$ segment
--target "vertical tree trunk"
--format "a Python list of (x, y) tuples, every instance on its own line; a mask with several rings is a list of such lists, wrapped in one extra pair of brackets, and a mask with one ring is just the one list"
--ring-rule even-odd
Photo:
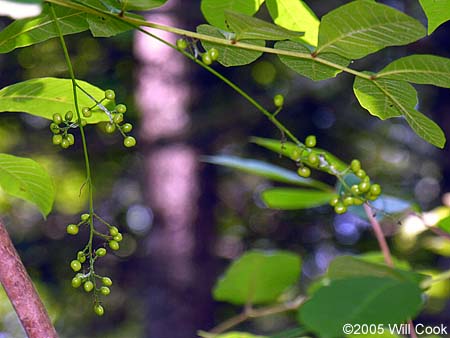
[(58, 337), (45, 308), (33, 285), (31, 280), (2, 222), (0, 220), (0, 257), (1, 261), (0, 268), (0, 281), (4, 288), (21, 322), (26, 333), (29, 338), (54, 338)]

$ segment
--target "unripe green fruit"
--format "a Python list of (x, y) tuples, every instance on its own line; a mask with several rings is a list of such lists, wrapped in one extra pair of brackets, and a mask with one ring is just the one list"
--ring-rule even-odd
[(136, 145), (136, 141), (134, 137), (130, 136), (127, 136), (124, 140), (123, 142), (125, 147), (129, 148), (134, 146)]
[(82, 279), (79, 277), (74, 277), (71, 282), (72, 287), (76, 288), (80, 287), (82, 283)]
[(370, 188), (370, 193), (375, 196), (377, 196), (381, 194), (381, 188), (379, 184), (373, 184)]
[(359, 170), (355, 172), (356, 176), (360, 178), (360, 179), (364, 179), (367, 175), (365, 171), (363, 169), (359, 169)]
[(102, 280), (101, 278), (103, 285), (108, 286), (110, 287), (110, 285), (111, 287), (113, 283), (112, 280), (108, 277), (102, 277)]
[(361, 169), (361, 164), (359, 160), (356, 159), (352, 160), (352, 161), (350, 166), (352, 171), (355, 173)]
[(84, 127), (87, 125), (87, 121), (85, 119), (81, 119), (81, 126)]
[(116, 125), (114, 123), (108, 122), (105, 126), (105, 132), (109, 134), (113, 133), (116, 129)]
[(340, 200), (339, 196), (337, 195), (335, 196), (331, 199), (329, 203), (331, 206), (335, 206)]
[(310, 148), (312, 148), (316, 146), (316, 137), (313, 135), (309, 135), (305, 140), (305, 145)]
[(212, 61), (216, 61), (219, 57), (219, 51), (215, 48), (211, 48), (208, 52), (209, 55)]
[(213, 61), (211, 57), (208, 53), (203, 53), (201, 57), (202, 58), (202, 62), (207, 65), (211, 65)]
[(63, 139), (62, 135), (58, 134), (54, 134), (52, 138), (52, 142), (55, 146), (56, 145), (62, 144), (61, 143)]
[(75, 224), (69, 224), (66, 229), (66, 232), (71, 235), (77, 235), (79, 231), (79, 229), (77, 225)]
[(74, 272), (80, 271), (82, 266), (81, 267), (81, 263), (77, 260), (72, 260), (70, 264), (71, 267)]
[(278, 107), (282, 107), (284, 103), (284, 96), (280, 94), (278, 94), (274, 96), (273, 101), (275, 106)]
[(344, 206), (350, 206), (354, 204), (354, 198), (349, 196), (350, 197), (346, 197), (343, 201)]
[(90, 215), (86, 213), (85, 213), (81, 215), (81, 220), (84, 222), (88, 221), (90, 217)]
[(118, 113), (114, 115), (113, 119), (114, 123), (119, 124), (122, 122), (123, 122), (124, 117), (122, 113)]
[(358, 206), (363, 204), (364, 202), (364, 200), (360, 198), (354, 198), (354, 205), (357, 205)]
[(63, 140), (61, 142), (61, 147), (64, 149), (66, 149), (70, 147), (70, 142), (67, 138), (63, 138)]
[(334, 206), (334, 209), (337, 214), (342, 214), (346, 212), (347, 210), (346, 206), (344, 206), (344, 204), (340, 202)]
[(370, 187), (371, 187), (370, 183), (369, 183), (365, 181), (364, 181), (360, 183), (359, 184), (358, 186), (360, 191), (364, 193), (368, 191), (369, 191)]
[(319, 164), (319, 159), (318, 155), (317, 155), (314, 153), (310, 153), (308, 156), (308, 162), (313, 166), (315, 166)]
[(104, 309), (102, 305), (97, 304), (95, 305), (94, 306), (94, 312), (99, 316), (103, 316), (104, 314)]
[(131, 132), (132, 128), (133, 128), (132, 124), (128, 123), (126, 123), (122, 126), (122, 130), (124, 133), (128, 133)]
[(86, 281), (83, 285), (83, 287), (86, 292), (90, 292), (94, 289), (94, 285), (92, 281)]
[(185, 50), (188, 46), (187, 41), (185, 39), (179, 38), (181, 39), (177, 39), (176, 44), (177, 48), (181, 50)]
[(299, 161), (301, 159), (301, 155), (302, 153), (300, 149), (296, 148), (292, 151), (292, 152), (290, 156), (292, 160), (297, 161)]
[(60, 129), (58, 125), (53, 122), (52, 122), (49, 127), (53, 134), (58, 134), (60, 133)]
[(305, 178), (309, 177), (311, 175), (311, 171), (310, 168), (306, 167), (300, 167), (297, 171), (298, 175)]
[(71, 121), (73, 117), (73, 112), (71, 111), (67, 111), (65, 115), (65, 120), (67, 121)]
[(102, 286), (100, 289), (101, 294), (105, 296), (109, 295), (110, 294), (110, 290), (109, 287), (105, 286)]
[(113, 236), (113, 239), (118, 242), (121, 242), (123, 239), (123, 237), (121, 233), (116, 234), (118, 235)]
[(55, 113), (54, 115), (53, 113), (53, 122), (58, 125), (62, 123), (62, 117), (59, 113)]
[(357, 195), (359, 195), (361, 193), (357, 184), (353, 185), (352, 185), (350, 189), (352, 193), (352, 194)]
[(109, 246), (111, 249), (115, 251), (119, 250), (120, 246), (118, 242), (114, 240), (110, 240), (112, 241), (109, 241)]
[(79, 263), (84, 263), (86, 261), (86, 257), (83, 251), (79, 251), (77, 254), (77, 260), (81, 262)]
[(105, 256), (107, 252), (105, 248), (100, 248), (96, 250), (96, 255), (100, 257), (101, 257)]
[(115, 92), (113, 90), (109, 89), (105, 91), (105, 98), (108, 100), (114, 100), (115, 98)]
[(118, 104), (115, 108), (116, 112), (120, 114), (124, 114), (127, 110), (127, 107), (123, 104)]
[(92, 111), (87, 107), (83, 107), (82, 110), (82, 114), (84, 117), (88, 117), (92, 116)]
[(109, 232), (111, 236), (115, 236), (119, 233), (119, 229), (115, 226), (111, 226), (113, 227), (110, 227)]
[(74, 138), (73, 134), (69, 134), (69, 132), (66, 136), (66, 138), (69, 142), (70, 145), (73, 145), (74, 143)]

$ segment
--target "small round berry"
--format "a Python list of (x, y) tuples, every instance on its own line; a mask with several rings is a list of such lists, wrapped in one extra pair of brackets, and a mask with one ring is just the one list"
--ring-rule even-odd
[(343, 201), (344, 206), (350, 206), (354, 204), (354, 198), (350, 196), (348, 197), (346, 197)]
[(83, 287), (86, 292), (90, 292), (94, 289), (94, 285), (92, 281), (86, 281), (83, 285)]
[(98, 257), (102, 257), (106, 255), (107, 252), (105, 248), (100, 248), (96, 250), (96, 254)]
[(62, 123), (62, 117), (59, 113), (55, 113), (54, 115), (53, 113), (53, 122), (58, 125)]
[(311, 171), (310, 168), (306, 167), (300, 167), (297, 171), (298, 175), (305, 178), (309, 177), (311, 175)]
[(65, 120), (67, 121), (71, 121), (73, 117), (73, 112), (71, 111), (67, 111), (65, 115)]
[(306, 137), (305, 141), (305, 145), (310, 148), (312, 148), (316, 146), (316, 137), (313, 135), (308, 135), (310, 136)]
[(338, 195), (334, 196), (330, 201), (329, 204), (332, 206), (334, 206), (339, 203), (340, 199)]
[(215, 48), (210, 48), (212, 49), (208, 50), (208, 53), (212, 61), (216, 61), (219, 57), (219, 51)]
[(355, 173), (357, 177), (361, 178), (359, 179), (363, 179), (367, 176), (366, 172), (362, 169), (358, 169), (360, 170), (356, 171), (356, 173)]
[(181, 50), (185, 50), (188, 46), (187, 41), (185, 39), (181, 38), (179, 38), (178, 40), (177, 38), (176, 44), (177, 48)]
[(84, 117), (88, 117), (92, 116), (92, 111), (88, 108), (90, 107), (83, 107), (82, 110), (82, 114)]
[(82, 282), (82, 278), (76, 276), (76, 277), (73, 278), (71, 282), (72, 287), (77, 288), (81, 286)]
[(81, 119), (81, 126), (84, 127), (87, 125), (87, 121), (85, 119)]
[(127, 136), (124, 140), (123, 142), (125, 147), (130, 148), (130, 147), (134, 147), (136, 145), (136, 141), (134, 137), (130, 136)]
[(61, 144), (61, 143), (63, 139), (62, 135), (58, 134), (54, 134), (52, 138), (52, 142), (54, 145), (58, 145)]
[(104, 314), (104, 309), (102, 305), (98, 304), (97, 304), (95, 305), (94, 306), (94, 310), (95, 314), (97, 314), (99, 316), (103, 316)]
[(360, 182), (358, 186), (360, 191), (363, 193), (368, 192), (371, 186), (370, 183), (369, 183), (365, 181), (361, 182)]
[(284, 103), (284, 96), (280, 94), (278, 94), (274, 96), (273, 101), (275, 106), (278, 107), (282, 107)]
[(295, 161), (299, 161), (301, 159), (302, 151), (300, 149), (296, 148), (295, 148), (290, 155), (291, 159)]
[(207, 65), (211, 65), (213, 61), (211, 57), (208, 53), (203, 53), (201, 57), (202, 58), (202, 62)]
[(76, 260), (72, 260), (70, 264), (71, 267), (73, 271), (78, 272), (76, 271), (80, 271), (82, 266), (81, 265), (80, 261)]
[(119, 229), (115, 226), (111, 226), (113, 227), (110, 227), (109, 232), (111, 236), (115, 236), (119, 233)]
[(121, 242), (123, 239), (123, 237), (121, 233), (116, 234), (118, 235), (113, 236), (113, 239), (118, 242)]
[(100, 289), (101, 294), (105, 296), (109, 295), (110, 294), (110, 290), (109, 287), (105, 286), (102, 286)]
[(70, 145), (73, 145), (75, 140), (74, 141), (74, 137), (73, 134), (68, 133), (66, 136), (66, 138), (69, 142)]
[(377, 196), (381, 194), (381, 188), (379, 184), (373, 184), (370, 188), (370, 193), (375, 196)]
[(353, 185), (352, 185), (350, 189), (353, 195), (359, 195), (361, 193), (357, 184)]
[(79, 251), (77, 254), (77, 260), (81, 262), (79, 263), (84, 263), (86, 261), (86, 257), (83, 251)]
[(361, 168), (361, 164), (359, 160), (355, 159), (351, 161), (351, 166), (350, 164), (351, 169), (354, 173), (358, 172)]
[(105, 132), (109, 134), (113, 133), (116, 129), (116, 125), (114, 123), (108, 122), (105, 126)]
[(60, 133), (60, 129), (58, 125), (53, 122), (50, 125), (50, 130), (51, 130), (53, 134), (58, 134)]
[(119, 250), (120, 246), (118, 242), (114, 240), (110, 240), (112, 241), (109, 241), (109, 246), (111, 249), (115, 251)]
[(336, 212), (338, 214), (342, 214), (346, 212), (347, 211), (347, 207), (342, 203), (339, 203), (334, 206), (335, 213)]
[(120, 114), (124, 114), (127, 110), (127, 109), (126, 105), (122, 104), (118, 104), (115, 108), (116, 112)]
[(81, 215), (81, 220), (84, 222), (88, 221), (90, 217), (90, 215), (86, 213), (85, 213)]
[(102, 280), (101, 278), (103, 285), (108, 286), (110, 287), (110, 285), (111, 287), (113, 283), (112, 280), (108, 277), (102, 277)]
[(123, 122), (124, 117), (122, 113), (118, 113), (114, 115), (113, 119), (114, 123), (119, 124), (122, 122)]
[(354, 198), (354, 205), (357, 205), (358, 206), (363, 204), (364, 202), (364, 200), (360, 198)]
[(122, 131), (125, 133), (127, 133), (131, 132), (131, 131), (133, 128), (132, 124), (128, 123), (125, 123), (122, 127)]
[(311, 152), (308, 156), (308, 162), (313, 166), (315, 166), (319, 164), (319, 156), (318, 158), (317, 154)]
[(105, 98), (108, 100), (114, 100), (115, 98), (115, 92), (113, 90), (109, 89), (105, 91)]
[(61, 147), (64, 149), (66, 149), (70, 147), (70, 142), (67, 138), (63, 138), (63, 140), (61, 142)]
[(68, 226), (67, 224), (66, 232), (71, 235), (76, 235), (78, 234), (79, 230), (78, 226), (75, 224), (69, 224)]

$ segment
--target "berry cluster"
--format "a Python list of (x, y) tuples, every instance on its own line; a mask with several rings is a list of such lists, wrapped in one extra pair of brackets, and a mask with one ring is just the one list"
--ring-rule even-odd
[[(52, 142), (56, 145), (60, 145), (63, 149), (67, 149), (69, 147), (74, 144), (75, 138), (74, 140), (74, 135), (68, 132), (72, 128), (77, 128), (79, 124), (72, 122), (74, 115), (72, 111), (69, 111), (65, 113), (64, 117), (61, 116), (61, 114), (57, 113), (54, 114), (52, 119), (53, 121), (50, 125), (50, 129), (53, 133)], [(86, 120), (82, 119), (80, 123), (84, 126), (87, 124)]]
[(370, 178), (362, 168), (359, 160), (353, 159), (348, 170), (356, 176), (359, 182), (350, 186), (346, 185), (343, 185), (344, 188), (342, 193), (332, 198), (329, 204), (334, 207), (334, 209), (337, 214), (342, 214), (346, 212), (348, 207), (354, 205), (360, 205), (369, 200), (376, 200), (381, 193), (381, 188), (379, 184), (372, 184)]
[[(203, 53), (201, 53), (201, 59), (204, 64), (209, 66), (210, 65), (219, 58), (219, 52), (216, 48), (212, 48)], [(178, 49), (183, 51), (187, 49), (189, 47), (188, 43), (185, 39), (181, 38), (176, 41), (176, 45)], [(194, 56), (197, 56), (199, 52), (198, 51), (196, 47), (194, 47), (196, 51)]]
[[(108, 227), (108, 234), (101, 233), (94, 228), (94, 221), (89, 214), (82, 214), (79, 224), (69, 224), (66, 229), (67, 233), (71, 235), (78, 235), (80, 227), (85, 225), (89, 227), (89, 230), (104, 242), (94, 252), (92, 238), (82, 251), (78, 251), (76, 259), (72, 260), (70, 264), (71, 269), (76, 273), (71, 282), (73, 288), (78, 288), (82, 285), (85, 292), (89, 293), (93, 290), (94, 298), (94, 312), (100, 316), (104, 314), (104, 309), (99, 300), (99, 295), (106, 296), (110, 294), (110, 286), (112, 286), (112, 280), (108, 277), (96, 274), (94, 268), (94, 264), (98, 258), (104, 257), (107, 253), (106, 244), (108, 244), (109, 248), (114, 251), (119, 250), (123, 237), (116, 226), (111, 225), (95, 214), (92, 216)], [(86, 263), (84, 269), (83, 268), (83, 263)], [(100, 282), (98, 287), (96, 282)]]
[(307, 163), (310, 167), (317, 167), (320, 161), (319, 156), (311, 150), (316, 146), (317, 141), (315, 135), (310, 135), (306, 137), (304, 143), (306, 148), (303, 150), (306, 150), (306, 158), (303, 158), (304, 152), (300, 149), (296, 149), (291, 157), (298, 162), (299, 167), (297, 171), (298, 175), (305, 178), (309, 177), (311, 174), (311, 169), (303, 164)]

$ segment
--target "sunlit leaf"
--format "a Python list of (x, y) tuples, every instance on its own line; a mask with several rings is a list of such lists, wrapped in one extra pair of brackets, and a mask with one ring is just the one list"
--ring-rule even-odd
[(225, 11), (229, 10), (252, 16), (256, 13), (264, 1), (265, 0), (201, 0), (201, 10), (207, 22), (212, 25), (224, 29), (228, 29), (226, 22), (225, 15)]
[(157, 8), (162, 6), (168, 1), (166, 0), (123, 0), (122, 2), (125, 4), (124, 9), (137, 10), (143, 10), (141, 11)]
[[(227, 67), (232, 66), (239, 66), (248, 64), (253, 62), (259, 58), (262, 54), (262, 52), (243, 49), (234, 47), (231, 45), (226, 45), (217, 44), (205, 41), (202, 41), (202, 44), (205, 49), (208, 50), (212, 48), (216, 48), (219, 53), (218, 62)], [(197, 27), (197, 32), (203, 34), (224, 39), (225, 38), (224, 34), (220, 30), (215, 27), (207, 25), (201, 25)], [(253, 44), (257, 46), (264, 47), (266, 42), (263, 40), (242, 40), (243, 43)]]
[(450, 216), (447, 217), (439, 221), (436, 225), (438, 227), (448, 233), (450, 233)]
[(295, 31), (305, 32), (305, 35), (301, 39), (312, 46), (317, 46), (318, 32), (320, 22), (319, 21), (314, 13), (304, 1), (296, 0), (266, 0), (266, 5), (271, 16), (276, 24), (287, 29)]
[(55, 196), (55, 192), (53, 184), (50, 177), (43, 167), (36, 162), (28, 158), (17, 157), (7, 154), (0, 154), (0, 188), (10, 195), (14, 196), (35, 204), (44, 217), (48, 215), (52, 208)]
[(428, 34), (432, 33), (442, 24), (450, 20), (450, 0), (419, 0), (420, 3), (427, 17), (428, 21)]
[(323, 16), (319, 29), (318, 44), (316, 54), (327, 52), (338, 54), (350, 59), (358, 59), (389, 46), (402, 45), (411, 43), (425, 36), (425, 29), (421, 23), (415, 19), (403, 13), (388, 6), (373, 1), (363, 0), (357, 0), (341, 6), (334, 10)]
[[(296, 72), (313, 80), (318, 81), (334, 77), (342, 71), (340, 70), (320, 62), (322, 60), (328, 61), (346, 68), (350, 61), (339, 55), (330, 53), (324, 53), (319, 56), (314, 58), (301, 58), (282, 55), (279, 55), (280, 60), (287, 66)], [(289, 41), (283, 41), (275, 43), (275, 48), (300, 53), (311, 55), (311, 51), (305, 46), (300, 43)]]
[(450, 88), (450, 59), (432, 55), (411, 55), (394, 61), (387, 66), (377, 74), (377, 78), (381, 78), (397, 80), (402, 80), (419, 84), (429, 84), (442, 87)]
[(235, 40), (284, 40), (297, 38), (305, 34), (302, 32), (294, 32), (263, 20), (239, 13), (230, 11), (226, 11), (225, 16), (229, 29), (235, 33)]
[(301, 260), (299, 256), (293, 253), (285, 251), (266, 251), (255, 250), (247, 252), (232, 263), (226, 271), (223, 277), (218, 280), (213, 290), (213, 295), (215, 300), (224, 301), (240, 305), (249, 303), (257, 304), (273, 302), (289, 287), (295, 284), (298, 280), (300, 274)]
[(335, 192), (328, 192), (315, 190), (311, 190), (292, 188), (273, 188), (262, 191), (261, 195), (262, 199), (267, 206), (272, 209), (289, 210), (311, 208), (323, 205), (328, 204), (332, 197), (335, 196)]
[(416, 315), (423, 304), (420, 287), (415, 283), (389, 278), (367, 277), (355, 277), (331, 281), (328, 286), (322, 287), (315, 292), (309, 301), (299, 308), (299, 322), (312, 331), (324, 338), (337, 338), (342, 337), (343, 324), (369, 323), (386, 324), (399, 324)]
[[(68, 111), (74, 111), (75, 108), (73, 96), (72, 83), (70, 79), (50, 78), (37, 78), (7, 86), (0, 90), (0, 112), (24, 112), (51, 120), (54, 113), (64, 114)], [(84, 81), (78, 80), (77, 83), (92, 96), (99, 101), (104, 98), (104, 91)], [(108, 117), (100, 108), (95, 108), (91, 117), (85, 118), (88, 123), (97, 123), (103, 121), (109, 121)], [(95, 102), (79, 89), (77, 89), (79, 108), (95, 106)], [(108, 101), (103, 103), (112, 110), (114, 106), (114, 101)]]

